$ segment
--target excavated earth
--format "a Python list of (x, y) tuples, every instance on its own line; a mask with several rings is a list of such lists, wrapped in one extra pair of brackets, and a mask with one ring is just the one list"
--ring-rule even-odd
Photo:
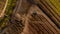
[[(60, 3), (59, 0), (55, 0), (55, 1), (58, 1), (56, 3), (59, 4), (59, 6), (54, 4), (54, 2), (53, 2), (54, 0), (52, 1), (52, 0), (16, 0), (16, 2), (14, 4), (16, 4), (13, 6), (13, 8), (10, 8), (10, 9), (13, 9), (11, 11), (10, 10), (8, 11), (8, 9), (6, 11), (8, 11), (9, 12), (10, 11), (10, 13), (8, 13), (9, 15), (8, 16), (7, 15), (2, 15), (4, 16), (2, 21), (3, 21), (3, 23), (5, 23), (5, 25), (3, 24), (2, 25), (4, 25), (4, 27), (3, 27), (0, 25), (0, 28), (1, 30), (0, 30), (0, 34), (60, 34), (60, 15), (59, 15), (59, 8), (60, 8), (60, 4), (59, 3)], [(6, 0), (0, 0), (0, 15), (2, 12), (6, 3)], [(7, 21), (3, 21), (6, 16), (8, 18)], [(0, 23), (2, 23), (1, 21)], [(13, 11), (11, 12), (11, 11)], [(8, 0), (9, 1), (9, 0)], [(59, 2), (59, 3), (58, 3)], [(57, 6), (58, 6), (58, 7)], [(6, 22), (6, 23), (5, 23)]]

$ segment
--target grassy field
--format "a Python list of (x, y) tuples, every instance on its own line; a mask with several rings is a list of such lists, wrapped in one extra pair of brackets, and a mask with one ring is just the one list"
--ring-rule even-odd
[(15, 7), (15, 2), (17, 1), (14, 0), (8, 0), (8, 2), (7, 6), (5, 10), (5, 14), (3, 19), (0, 19), (0, 30), (4, 28), (6, 24), (7, 20), (8, 21), (11, 14), (13, 10), (14, 5)]

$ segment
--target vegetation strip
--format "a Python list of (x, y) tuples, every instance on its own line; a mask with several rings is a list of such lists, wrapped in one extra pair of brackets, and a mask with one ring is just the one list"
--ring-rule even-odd
[(0, 31), (2, 28), (3, 30), (6, 25), (7, 21), (9, 21), (11, 13), (12, 13), (13, 9), (15, 6), (16, 0), (8, 0), (8, 3), (5, 11), (5, 15), (3, 19), (0, 20)]

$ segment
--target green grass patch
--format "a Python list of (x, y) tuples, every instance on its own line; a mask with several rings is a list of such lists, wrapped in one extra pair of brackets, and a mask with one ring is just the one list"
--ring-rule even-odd
[(15, 7), (16, 0), (8, 0), (8, 3), (5, 11), (5, 15), (8, 15), (6, 16), (2, 19), (0, 21), (0, 30), (4, 28), (6, 26), (7, 20), (8, 22), (10, 18), (9, 18), (12, 12), (14, 7)]

